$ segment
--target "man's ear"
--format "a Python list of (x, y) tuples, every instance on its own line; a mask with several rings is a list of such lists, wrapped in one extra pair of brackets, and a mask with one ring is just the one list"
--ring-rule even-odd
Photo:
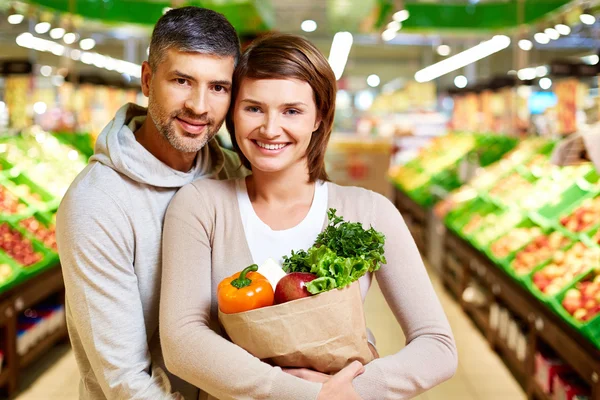
[(145, 60), (142, 64), (141, 85), (142, 91), (144, 95), (144, 96), (149, 97), (151, 80), (152, 80), (152, 75), (153, 73), (151, 68), (148, 62)]

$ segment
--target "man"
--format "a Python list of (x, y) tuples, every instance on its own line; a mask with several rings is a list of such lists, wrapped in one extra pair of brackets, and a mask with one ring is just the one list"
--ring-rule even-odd
[(222, 125), (229, 106), (232, 74), (239, 55), (239, 43), (235, 30), (223, 16), (213, 11), (194, 7), (170, 10), (157, 22), (152, 35), (149, 58), (142, 66), (142, 90), (149, 99), (148, 110), (131, 104), (123, 107), (98, 138), (95, 154), (71, 186), (60, 207), (57, 219), (57, 236), (66, 289), (68, 329), (81, 376), (80, 399), (155, 399), (196, 398), (198, 390), (165, 371), (158, 335), (159, 296), (161, 272), (161, 241), (163, 218), (171, 198), (180, 187), (199, 178), (234, 178), (245, 174), (236, 156), (220, 148), (213, 137)]

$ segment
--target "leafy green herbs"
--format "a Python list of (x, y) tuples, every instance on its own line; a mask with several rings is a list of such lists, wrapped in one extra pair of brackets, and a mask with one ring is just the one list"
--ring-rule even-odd
[(337, 217), (335, 209), (330, 209), (328, 213), (329, 225), (317, 238), (314, 245), (307, 251), (301, 250), (297, 252), (292, 251), (291, 257), (284, 256), (283, 269), (287, 272), (308, 272), (316, 274), (317, 278), (307, 284), (307, 288), (310, 293), (315, 294), (336, 288), (342, 288), (357, 280), (366, 273), (377, 271), (386, 261), (384, 253), (385, 236), (371, 227), (366, 231), (360, 223), (345, 222), (342, 217)]

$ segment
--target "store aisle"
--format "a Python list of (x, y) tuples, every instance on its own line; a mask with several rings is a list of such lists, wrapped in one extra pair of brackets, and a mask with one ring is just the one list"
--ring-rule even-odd
[[(436, 276), (432, 274), (433, 283), (446, 311), (455, 335), (459, 352), (459, 368), (454, 378), (418, 398), (424, 400), (516, 400), (525, 399), (525, 395), (499, 358), (492, 352), (482, 336), (460, 309), (456, 302), (446, 294)], [(73, 356), (69, 348), (65, 345), (56, 348), (29, 370), (22, 385), (24, 391), (15, 399), (20, 400), (77, 400), (78, 373)], [(365, 305), (368, 323), (377, 338), (378, 349), (383, 356), (397, 351), (404, 345), (404, 337), (376, 284), (370, 292)]]

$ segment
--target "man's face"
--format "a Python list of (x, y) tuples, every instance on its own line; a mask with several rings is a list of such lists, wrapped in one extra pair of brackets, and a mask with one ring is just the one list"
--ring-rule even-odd
[(148, 114), (158, 130), (177, 151), (188, 153), (197, 152), (218, 132), (225, 118), (230, 102), (231, 83), (234, 67), (234, 58), (195, 53), (187, 53), (169, 49), (163, 62), (158, 65), (153, 72), (148, 63), (143, 63), (142, 78), (142, 88), (145, 95), (149, 97), (148, 106)]

